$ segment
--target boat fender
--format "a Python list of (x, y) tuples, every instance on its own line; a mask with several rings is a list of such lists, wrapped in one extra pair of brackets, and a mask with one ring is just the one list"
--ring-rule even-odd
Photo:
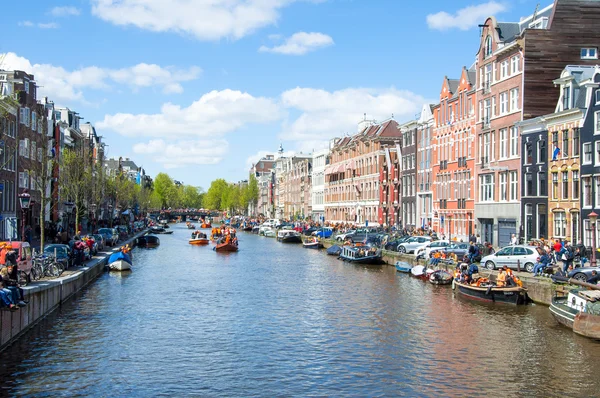
[(489, 295), (490, 294), (493, 287), (493, 286), (491, 283), (486, 292), (486, 295)]
[(455, 279), (452, 280), (452, 286), (451, 284), (452, 290), (454, 290), (456, 289), (455, 280)]

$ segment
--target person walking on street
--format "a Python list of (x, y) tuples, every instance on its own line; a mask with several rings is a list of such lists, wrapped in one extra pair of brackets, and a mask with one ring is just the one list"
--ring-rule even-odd
[(516, 245), (518, 244), (518, 240), (517, 239), (516, 234), (513, 233), (511, 236), (510, 245)]

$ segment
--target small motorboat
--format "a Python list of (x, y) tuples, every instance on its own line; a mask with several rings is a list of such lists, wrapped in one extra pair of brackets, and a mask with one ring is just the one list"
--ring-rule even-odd
[(339, 257), (344, 261), (365, 264), (373, 264), (377, 265), (383, 263), (381, 250), (374, 247), (364, 246), (343, 246)]
[(583, 336), (595, 339), (600, 339), (600, 286), (562, 277), (560, 277), (560, 282), (567, 282), (581, 286), (583, 286), (566, 292), (556, 292), (556, 296), (551, 300), (550, 311), (557, 322), (571, 329), (576, 333)]
[(426, 276), (426, 271), (427, 267), (422, 265), (417, 265), (413, 267), (412, 267), (410, 271), (411, 275), (415, 276), (416, 277), (422, 278)]
[(308, 237), (304, 239), (303, 243), (303, 247), (309, 249), (320, 249), (324, 247), (317, 237)]
[(212, 225), (209, 223), (202, 223), (201, 226), (201, 228), (205, 229), (208, 228), (212, 228)]
[(194, 224), (188, 223), (186, 225), (188, 229), (196, 229), (196, 226)]
[(292, 230), (282, 230), (278, 232), (277, 236), (277, 240), (284, 243), (302, 243), (302, 235), (296, 231)]
[(328, 255), (332, 255), (339, 256), (342, 250), (342, 248), (341, 247), (337, 245), (333, 245), (326, 250), (326, 252)]
[(269, 227), (264, 230), (264, 236), (267, 237), (271, 238), (275, 238), (277, 234), (276, 233), (275, 229)]
[(150, 227), (150, 232), (156, 234), (171, 234), (174, 232), (171, 230), (167, 231), (166, 229), (161, 226), (154, 226)]
[(210, 240), (208, 239), (207, 235), (199, 231), (195, 231), (195, 232), (191, 234), (191, 238), (189, 239), (188, 243), (192, 245), (205, 245), (209, 244)]
[(136, 239), (136, 243), (135, 241), (136, 246), (143, 248), (155, 248), (159, 246), (160, 245), (160, 241), (158, 237), (153, 235), (145, 235)]
[(108, 266), (110, 270), (115, 271), (131, 271), (132, 262), (131, 257), (126, 253), (120, 251), (114, 253), (109, 257), (108, 262)]
[(259, 234), (260, 226), (256, 225), (252, 227), (252, 233), (255, 234)]
[(451, 284), (454, 277), (451, 273), (445, 270), (434, 270), (429, 276), (429, 282), (435, 285), (446, 285)]
[(413, 266), (406, 262), (400, 261), (398, 261), (395, 263), (395, 267), (398, 272), (407, 273), (411, 273), (411, 268), (412, 270)]
[(527, 289), (519, 286), (509, 287), (497, 287), (494, 282), (489, 282), (473, 285), (453, 280), (452, 285), (454, 289), (458, 289), (458, 292), (467, 297), (472, 299), (497, 303), (503, 303), (519, 305), (527, 303)]
[(219, 252), (236, 252), (238, 251), (238, 247), (237, 242), (230, 242), (226, 243), (217, 243), (216, 247), (212, 248), (216, 251)]

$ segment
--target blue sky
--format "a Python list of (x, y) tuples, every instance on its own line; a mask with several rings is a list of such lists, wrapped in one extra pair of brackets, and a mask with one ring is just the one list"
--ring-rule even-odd
[[(502, 21), (518, 21), (520, 17), (532, 14), (539, 0), (473, 1), (468, 0), (415, 2), (386, 0), (26, 0), (3, 3), (2, 26), (5, 32), (0, 48), (5, 55), (0, 68), (25, 70), (36, 75), (41, 94), (76, 111), (93, 124), (108, 146), (109, 157), (130, 157), (153, 175), (163, 170), (184, 183), (208, 188), (211, 180), (222, 177), (234, 182), (247, 177), (249, 165), (263, 153), (276, 151), (281, 142), (287, 152), (306, 152), (323, 146), (330, 138), (353, 132), (365, 112), (370, 119), (381, 120), (394, 116), (398, 122), (409, 121), (426, 102), (437, 100), (444, 75), (458, 78), (462, 66), (472, 65), (479, 43), (479, 24), (490, 14)], [(547, 0), (540, 7), (552, 4)]]

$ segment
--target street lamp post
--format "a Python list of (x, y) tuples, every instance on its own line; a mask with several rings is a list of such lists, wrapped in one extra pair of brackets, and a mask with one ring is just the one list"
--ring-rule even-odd
[(447, 216), (448, 220), (449, 219), (448, 223), (449, 237), (449, 242), (452, 242), (452, 220), (453, 214), (451, 213), (450, 212)]
[(112, 210), (113, 208), (112, 204), (110, 204), (108, 205), (109, 215), (109, 222), (110, 228), (112, 228), (113, 216)]
[(594, 267), (596, 266), (596, 238), (597, 240), (596, 233), (596, 223), (598, 216), (593, 210), (588, 216), (590, 218), (592, 229), (592, 251), (591, 262), (591, 266)]
[(21, 234), (21, 239), (25, 241), (25, 233), (24, 235), (25, 227), (25, 219), (26, 213), (29, 208), (31, 201), (31, 195), (25, 190), (24, 192), (19, 195), (18, 195), (20, 203), (22, 213)]
[(73, 202), (68, 201), (63, 203), (65, 210), (65, 211), (67, 214), (67, 235), (69, 235), (70, 219), (71, 214), (75, 205)]

